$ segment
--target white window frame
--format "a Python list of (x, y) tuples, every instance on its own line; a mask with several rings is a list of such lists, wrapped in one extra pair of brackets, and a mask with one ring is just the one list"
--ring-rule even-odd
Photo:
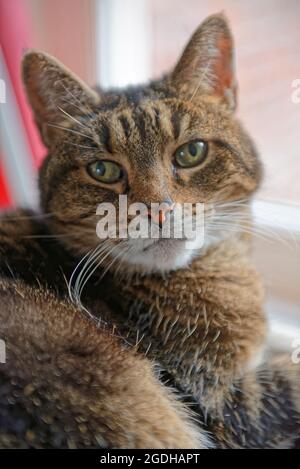
[(271, 235), (269, 240), (263, 241), (258, 237), (254, 237), (254, 259), (265, 281), (266, 293), (267, 291), (265, 306), (268, 315), (270, 328), (269, 343), (272, 348), (279, 351), (284, 350), (292, 352), (295, 341), (300, 339), (300, 208), (297, 204), (258, 200), (254, 200), (253, 205), (254, 222), (257, 227)]

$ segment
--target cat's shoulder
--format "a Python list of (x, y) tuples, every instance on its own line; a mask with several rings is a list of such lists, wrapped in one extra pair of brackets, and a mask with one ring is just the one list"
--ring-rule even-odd
[(65, 266), (68, 264), (68, 255), (63, 248), (57, 241), (56, 237), (52, 235), (47, 227), (47, 215), (43, 215), (28, 209), (16, 209), (16, 210), (4, 213), (0, 215), (0, 276), (21, 278), (25, 281), (30, 283), (35, 282), (37, 278), (40, 283), (46, 283), (49, 285), (57, 283), (61, 283), (62, 272), (66, 270)]
[(7, 211), (0, 213), (0, 229), (1, 227), (0, 235), (3, 236), (10, 234), (14, 236), (19, 234), (22, 235), (25, 233), (28, 234), (36, 230), (36, 224), (42, 219), (42, 215), (29, 209), (22, 208), (18, 208), (18, 209)]

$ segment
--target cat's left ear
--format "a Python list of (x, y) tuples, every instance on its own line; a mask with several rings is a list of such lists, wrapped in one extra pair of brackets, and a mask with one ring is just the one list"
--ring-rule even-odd
[(23, 79), (28, 97), (31, 105), (34, 112), (35, 118), (45, 144), (48, 145), (55, 130), (50, 128), (49, 124), (55, 125), (67, 119), (68, 115), (74, 117), (84, 114), (88, 114), (90, 107), (99, 101), (99, 95), (55, 58), (45, 53), (33, 50), (25, 54), (22, 64)]
[(234, 52), (233, 40), (226, 17), (222, 14), (219, 14), (208, 17), (195, 32), (186, 47), (171, 76), (171, 80), (182, 96), (185, 96), (189, 99), (193, 99), (200, 95), (206, 95), (218, 97), (227, 104), (230, 109), (235, 110), (237, 103), (237, 99), (236, 95), (237, 87), (235, 75)]

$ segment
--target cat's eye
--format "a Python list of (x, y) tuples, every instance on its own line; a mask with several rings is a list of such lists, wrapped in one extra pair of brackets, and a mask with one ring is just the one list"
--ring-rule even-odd
[(117, 163), (110, 161), (102, 160), (98, 160), (88, 165), (87, 170), (91, 177), (101, 182), (110, 184), (115, 183), (122, 179), (124, 174), (123, 170)]
[(202, 140), (196, 140), (187, 143), (181, 146), (176, 150), (174, 155), (175, 161), (177, 165), (183, 168), (188, 168), (196, 166), (202, 163), (205, 159), (207, 155), (208, 146), (206, 142)]

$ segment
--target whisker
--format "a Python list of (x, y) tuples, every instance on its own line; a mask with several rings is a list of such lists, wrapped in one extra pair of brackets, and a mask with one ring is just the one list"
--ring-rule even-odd
[(47, 123), (47, 126), (55, 128), (68, 132), (81, 136), (82, 136), (91, 140), (94, 142), (94, 140), (91, 136), (67, 127), (50, 123)]
[(59, 110), (70, 119), (75, 122), (82, 127), (87, 128), (88, 128), (88, 127), (79, 121), (79, 120), (72, 116), (66, 111), (60, 107), (58, 107)]
[(98, 257), (94, 260), (93, 265), (94, 265), (96, 261), (96, 266), (91, 269), (93, 270), (90, 270), (92, 266), (89, 267), (89, 273), (87, 272), (85, 273), (85, 277), (83, 278), (79, 287), (78, 288), (78, 295), (80, 300), (84, 288), (86, 284), (91, 277), (98, 268), (103, 262), (118, 246), (119, 245), (115, 245), (107, 252), (106, 252), (104, 256), (99, 260), (100, 253)]
[(85, 259), (87, 259), (79, 276), (80, 277), (84, 271), (86, 266), (88, 265), (90, 261), (93, 257), (97, 255), (98, 251), (101, 251), (105, 247), (105, 243), (99, 245), (93, 250), (92, 250), (85, 255), (77, 265), (72, 274), (69, 283), (69, 295), (72, 302), (83, 311), (87, 314), (89, 318), (96, 322), (98, 324), (103, 323), (107, 324), (100, 318), (98, 318), (94, 315), (83, 305), (78, 296), (78, 278), (76, 279), (76, 283), (74, 289), (72, 288), (72, 284), (74, 276), (76, 272)]
[(92, 149), (90, 150), (98, 151), (98, 148), (90, 146), (80, 145), (81, 144), (76, 144), (73, 142), (69, 142), (67, 143), (76, 147), (87, 149)]
[(96, 249), (94, 249), (85, 263), (78, 276), (76, 279), (74, 289), (74, 297), (76, 302), (80, 301), (79, 300), (79, 293), (78, 295), (80, 285), (82, 281), (82, 280), (90, 269), (94, 264), (96, 260), (98, 255), (106, 249), (106, 244), (105, 242), (102, 244), (98, 245)]
[(274, 241), (274, 237), (273, 239), (272, 236), (267, 237), (268, 233), (263, 232), (253, 228), (254, 227), (245, 227), (241, 225), (233, 225), (229, 223), (219, 222), (211, 222), (210, 221), (208, 229), (210, 227), (217, 229), (223, 229), (224, 231), (228, 231), (238, 233), (244, 233), (254, 235), (258, 237), (259, 237), (265, 241)]
[(92, 250), (90, 250), (87, 254), (83, 256), (83, 257), (76, 266), (71, 275), (70, 279), (68, 283), (68, 290), (69, 296), (71, 300), (72, 302), (74, 298), (73, 297), (72, 287), (73, 279), (77, 271), (82, 263), (87, 257), (91, 255)]
[(114, 257), (110, 264), (108, 265), (103, 273), (100, 278), (101, 279), (103, 279), (106, 274), (111, 268), (120, 256), (122, 261), (122, 257), (125, 257), (125, 254), (132, 250), (130, 246), (124, 246), (124, 247), (123, 251), (122, 251)]
[[(79, 109), (81, 113), (89, 117), (91, 117), (93, 113), (92, 109), (85, 103), (88, 109), (88, 112), (85, 112), (84, 108), (82, 107), (82, 103), (78, 97), (74, 95), (71, 90), (66, 87), (63, 82), (61, 83), (66, 93), (70, 95), (79, 105), (77, 105), (73, 102), (69, 102), (68, 104), (70, 104)], [(64, 99), (65, 101), (67, 100), (65, 99)]]
[[(285, 226), (280, 227), (276, 230), (269, 226), (264, 224), (264, 219), (262, 218), (258, 226), (257, 221), (255, 222), (252, 221), (252, 213), (247, 213), (233, 208), (233, 203), (225, 203), (223, 204), (219, 204), (216, 214), (211, 215), (214, 221), (220, 221), (232, 224), (234, 222), (245, 229), (245, 228), (250, 229), (252, 233), (256, 232), (266, 236), (269, 238), (276, 239), (286, 245), (290, 248), (291, 244), (284, 238), (280, 234), (281, 230), (289, 233), (289, 231)], [(295, 238), (292, 233), (290, 233), (291, 239), (294, 245), (297, 244)], [(218, 213), (220, 206), (226, 207), (225, 211)], [(239, 204), (235, 204), (236, 206), (241, 205), (239, 201)]]

